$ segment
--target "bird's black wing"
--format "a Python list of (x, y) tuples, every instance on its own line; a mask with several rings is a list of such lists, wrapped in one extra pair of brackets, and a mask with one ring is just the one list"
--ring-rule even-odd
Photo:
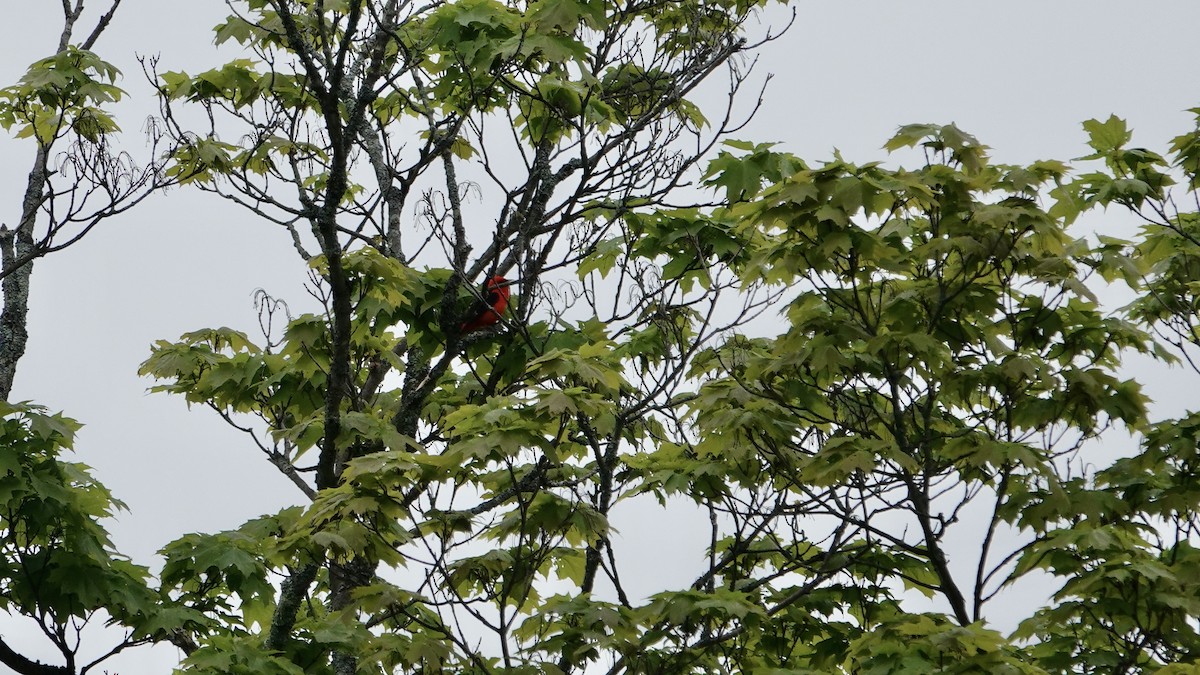
[(482, 316), (492, 308), (499, 299), (499, 293), (485, 282), (480, 289), (480, 297), (474, 297), (470, 304), (470, 311), (466, 314), (468, 322)]

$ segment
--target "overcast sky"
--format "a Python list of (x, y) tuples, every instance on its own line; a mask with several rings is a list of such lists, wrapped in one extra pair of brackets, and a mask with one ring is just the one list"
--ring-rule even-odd
[[(1081, 121), (1114, 113), (1130, 121), (1137, 144), (1159, 149), (1192, 124), (1187, 108), (1200, 105), (1194, 72), (1194, 28), (1200, 24), (1200, 4), (1194, 0), (1159, 2), (1077, 0), (988, 2), (879, 0), (871, 2), (796, 2), (796, 24), (787, 35), (764, 48), (756, 73), (774, 73), (760, 114), (739, 136), (752, 141), (773, 141), (807, 159), (826, 159), (836, 146), (852, 162), (884, 159), (881, 145), (901, 123), (954, 122), (992, 147), (993, 156), (1008, 163), (1086, 155)], [(131, 510), (109, 525), (119, 549), (147, 565), (158, 548), (183, 533), (234, 528), (248, 518), (298, 501), (302, 496), (236, 434), (205, 409), (187, 410), (181, 398), (147, 394), (150, 382), (135, 375), (152, 342), (202, 327), (226, 325), (253, 333), (256, 327), (251, 294), (258, 288), (301, 302), (305, 270), (283, 234), (210, 196), (182, 189), (154, 200), (67, 250), (37, 263), (32, 284), (29, 350), (18, 371), (13, 400), (33, 400), (83, 421), (77, 455)], [(125, 71), (123, 85), (135, 99), (121, 110), (122, 127), (135, 133), (153, 108), (134, 56), (159, 54), (162, 70), (196, 70), (220, 63), (207, 28), (224, 16), (224, 3), (213, 0), (127, 0), (96, 50)], [(51, 52), (59, 30), (56, 1), (11, 1), (1, 28), (0, 84), (14, 82), (29, 62)], [(31, 144), (0, 139), (0, 222), (15, 223), (32, 151)], [(650, 517), (617, 523), (628, 545), (665, 552), (677, 544)], [(109, 666), (128, 673), (166, 673), (175, 660), (174, 650), (158, 649)], [(1131, 219), (1113, 211), (1101, 226), (1132, 236)], [(1157, 378), (1153, 393), (1163, 400), (1182, 370)], [(787, 19), (777, 8), (768, 13), (772, 20)], [(141, 147), (134, 133), (125, 142)]]

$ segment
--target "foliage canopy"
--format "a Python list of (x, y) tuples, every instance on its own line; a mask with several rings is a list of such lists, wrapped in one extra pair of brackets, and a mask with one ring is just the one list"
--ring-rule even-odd
[[(238, 44), (241, 56), (200, 73), (155, 72), (166, 153), (126, 181), (96, 218), (114, 215), (162, 185), (185, 184), (233, 200), (286, 235), (311, 283), (305, 312), (262, 292), (260, 333), (205, 327), (155, 344), (141, 371), (157, 389), (218, 412), (298, 489), (297, 505), (224, 532), (187, 534), (165, 546), (155, 575), (117, 554), (100, 523), (121, 505), (79, 465), (62, 459), (79, 425), (30, 403), (0, 403), (0, 608), (37, 621), (66, 664), (37, 664), (0, 639), (0, 662), (21, 673), (83, 673), (99, 664), (74, 662), (82, 624), (101, 615), (125, 632), (114, 652), (156, 641), (179, 647), (185, 673), (1187, 673), (1200, 648), (1200, 556), (1196, 547), (1198, 414), (1153, 420), (1140, 384), (1121, 368), (1133, 352), (1191, 365), (1200, 314), (1200, 215), (1178, 205), (1195, 198), (1200, 167), (1200, 123), (1161, 154), (1136, 146), (1120, 118), (1084, 122), (1092, 153), (1075, 161), (998, 165), (975, 137), (953, 125), (904, 125), (884, 146), (899, 162), (806, 161), (770, 144), (735, 139), (738, 94), (751, 75), (747, 55), (772, 33), (752, 34), (758, 2), (460, 1), (419, 6), (388, 0), (243, 0), (215, 30), (217, 43)], [(69, 138), (78, 157), (109, 157), (115, 70), (65, 31), (61, 49), (0, 95), (0, 124), (38, 145), (42, 172), (22, 215), (27, 232), (48, 216), (48, 148)], [(706, 523), (694, 570), (656, 570), (613, 526), (621, 512)], [(514, 281), (515, 301), (495, 328), (462, 330), (481, 294), (479, 280), (499, 273)], [(5, 243), (5, 317), (36, 257), (53, 252), (54, 220), (43, 242)], [(1075, 222), (1083, 213), (1112, 206), (1137, 215), (1145, 227), (1130, 240), (1085, 235)], [(988, 623), (995, 605), (1026, 601), (1028, 612), (1012, 633)], [(1130, 286), (1138, 300), (1116, 310), (1097, 300), (1103, 283)], [(729, 74), (725, 112), (700, 93), (719, 70)], [(1028, 590), (1050, 577), (1059, 589), (1047, 602), (1027, 602)]]

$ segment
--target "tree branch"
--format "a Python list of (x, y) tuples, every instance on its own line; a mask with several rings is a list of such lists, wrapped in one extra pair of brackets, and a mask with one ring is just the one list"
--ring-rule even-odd
[(55, 666), (38, 662), (27, 658), (11, 649), (1, 636), (0, 639), (0, 662), (20, 675), (73, 675), (72, 670), (62, 666)]

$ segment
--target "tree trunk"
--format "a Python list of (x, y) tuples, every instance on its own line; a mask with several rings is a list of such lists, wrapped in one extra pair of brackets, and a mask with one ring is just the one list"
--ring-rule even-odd
[[(3, 307), (0, 311), (0, 397), (7, 402), (12, 388), (18, 362), (25, 352), (28, 338), (27, 323), (29, 293), (33, 264), (31, 259), (6, 277), (0, 286), (3, 294)], [(20, 222), (14, 231), (0, 225), (0, 264), (7, 267), (33, 250), (35, 245), (33, 233), (38, 211), (42, 203), (46, 180), (47, 146), (39, 145), (33, 168), (29, 175), (22, 207)]]

